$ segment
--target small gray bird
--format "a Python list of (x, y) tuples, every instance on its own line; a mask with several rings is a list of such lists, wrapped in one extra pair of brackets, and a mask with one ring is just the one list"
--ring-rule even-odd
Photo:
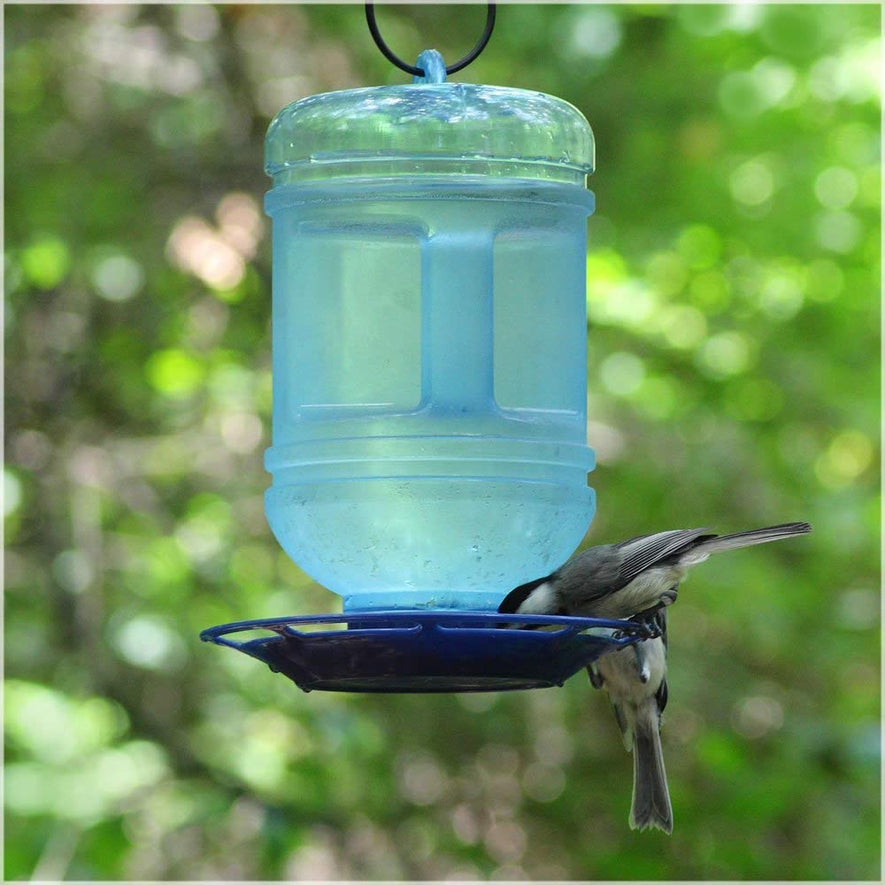
[(627, 752), (633, 752), (633, 788), (629, 824), (632, 829), (659, 828), (668, 834), (672, 832), (673, 819), (660, 738), (661, 717), (667, 704), (666, 660), (667, 646), (666, 609), (662, 609), (653, 617), (662, 635), (603, 655), (587, 668), (594, 688), (606, 688)]
[(667, 641), (665, 608), (676, 600), (679, 583), (691, 567), (705, 560), (713, 553), (787, 538), (811, 532), (809, 523), (795, 522), (721, 536), (715, 535), (707, 528), (668, 531), (632, 538), (616, 544), (596, 546), (579, 553), (550, 575), (518, 586), (507, 595), (497, 610), (502, 613), (564, 615), (637, 620), (651, 629), (653, 637), (602, 656), (587, 668), (593, 685), (607, 691), (627, 749), (634, 752), (634, 784), (629, 826), (642, 830), (653, 826), (672, 833), (672, 814), (660, 741), (660, 720), (667, 701), (666, 666)]

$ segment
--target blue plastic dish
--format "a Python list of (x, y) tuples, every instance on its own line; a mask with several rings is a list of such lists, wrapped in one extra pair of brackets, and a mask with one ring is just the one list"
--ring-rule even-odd
[[(288, 677), (304, 690), (391, 693), (499, 691), (557, 686), (605, 653), (634, 643), (647, 636), (643, 626), (627, 621), (557, 616), (532, 616), (483, 612), (395, 611), (262, 619), (225, 624), (203, 630), (200, 639), (235, 648), (267, 664), (272, 670)], [(250, 631), (261, 631), (269, 635), (238, 641), (230, 635)]]

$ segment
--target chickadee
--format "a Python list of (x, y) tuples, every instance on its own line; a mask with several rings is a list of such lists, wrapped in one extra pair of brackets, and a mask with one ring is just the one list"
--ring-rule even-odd
[(587, 668), (594, 688), (606, 688), (627, 752), (633, 752), (633, 789), (629, 821), (631, 829), (659, 828), (668, 834), (672, 832), (673, 820), (660, 737), (661, 717), (667, 702), (666, 663), (667, 644), (666, 623), (667, 610), (663, 608), (653, 616), (661, 635), (603, 655)]
[(497, 611), (504, 613), (563, 615), (617, 619), (646, 614), (650, 617), (658, 609), (675, 601), (679, 584), (690, 567), (704, 561), (713, 553), (782, 539), (809, 532), (812, 527), (807, 523), (796, 522), (720, 536), (711, 533), (708, 528), (667, 531), (633, 538), (615, 544), (592, 547), (574, 556), (552, 574), (517, 587), (504, 598)]
[(593, 547), (579, 553), (552, 574), (517, 587), (506, 596), (497, 610), (502, 613), (547, 614), (605, 618), (631, 618), (645, 623), (660, 635), (605, 654), (587, 668), (594, 688), (606, 688), (627, 750), (634, 751), (634, 784), (629, 822), (632, 829), (658, 828), (668, 833), (672, 832), (672, 814), (660, 741), (660, 719), (667, 702), (666, 665), (667, 640), (665, 607), (676, 601), (678, 585), (690, 567), (706, 560), (712, 553), (783, 539), (812, 531), (808, 523), (795, 522), (722, 536), (713, 535), (707, 528), (670, 531), (632, 538), (616, 544)]

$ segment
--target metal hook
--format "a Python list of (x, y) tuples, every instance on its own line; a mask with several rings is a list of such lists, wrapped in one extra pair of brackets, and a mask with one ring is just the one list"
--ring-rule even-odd
[[(373, 3), (365, 3), (365, 10), (367, 23), (371, 34), (377, 46), (384, 56), (398, 68), (415, 76), (423, 77), (426, 73), (422, 68), (407, 64), (396, 55), (388, 46), (383, 39), (377, 25)], [(494, 27), (496, 15), (496, 3), (489, 3), (485, 27), (482, 35), (471, 51), (463, 58), (454, 64), (446, 67), (446, 74), (449, 75), (461, 70), (471, 63), (482, 52), (489, 40)]]

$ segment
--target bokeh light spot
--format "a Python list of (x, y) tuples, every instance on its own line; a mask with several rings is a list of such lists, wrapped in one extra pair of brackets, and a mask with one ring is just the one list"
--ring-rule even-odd
[(226, 502), (216, 501), (196, 510), (175, 529), (175, 537), (184, 551), (192, 561), (198, 564), (209, 562), (224, 549), (230, 526), (230, 508)]
[(741, 164), (730, 176), (730, 187), (732, 195), (737, 202), (747, 206), (758, 206), (768, 201), (772, 196), (774, 189), (774, 176), (770, 165), (762, 159), (754, 159)]
[(527, 837), (524, 828), (514, 821), (504, 820), (492, 825), (486, 834), (484, 840), (485, 845), (491, 857), (500, 863), (512, 863), (518, 861), (525, 852)]
[(708, 339), (699, 350), (699, 365), (706, 373), (715, 378), (722, 378), (732, 375), (736, 375), (746, 370), (750, 366), (751, 356), (749, 343), (743, 334), (735, 331), (720, 333)]
[(18, 815), (25, 816), (44, 814), (49, 810), (47, 806), (54, 787), (55, 772), (44, 765), (32, 762), (10, 762), (4, 768), (4, 798), (7, 809)]
[(296, 74), (290, 74), (286, 76), (268, 78), (258, 85), (256, 91), (256, 102), (260, 110), (269, 117), (273, 117), (279, 109), (295, 101), (309, 96), (314, 85), (313, 80), (307, 76)]
[(856, 175), (850, 170), (844, 167), (833, 166), (827, 168), (818, 175), (814, 184), (814, 192), (819, 202), (826, 208), (832, 210), (839, 210), (847, 208), (854, 200), (858, 193), (858, 180)]
[(118, 302), (129, 300), (140, 291), (144, 283), (144, 271), (138, 262), (123, 254), (116, 254), (101, 260), (96, 266), (92, 275), (93, 284), (100, 295), (108, 300)]
[(463, 844), (472, 845), (476, 844), (480, 838), (479, 826), (476, 815), (468, 804), (462, 804), (455, 807), (452, 812), (451, 821), (453, 830), (457, 839)]
[(588, 6), (580, 7), (580, 11), (571, 23), (569, 47), (575, 55), (591, 58), (605, 58), (613, 54), (621, 42), (621, 29), (619, 21), (613, 13), (603, 6)]
[(149, 581), (138, 581), (138, 591), (146, 596), (156, 592), (162, 592), (170, 588), (186, 585), (187, 580), (192, 576), (189, 560), (176, 539), (163, 536), (151, 539), (143, 555), (135, 560), (139, 574), (147, 576)]
[(173, 263), (196, 276), (212, 288), (222, 290), (232, 289), (240, 283), (245, 273), (245, 263), (240, 252), (203, 220), (192, 216), (187, 216), (177, 223), (168, 241), (168, 252)]
[(118, 627), (113, 636), (114, 645), (121, 656), (129, 663), (148, 670), (168, 670), (177, 669), (184, 661), (186, 654), (180, 637), (163, 618), (151, 615), (142, 615), (128, 620)]
[(226, 195), (219, 203), (216, 212), (222, 238), (235, 248), (243, 258), (248, 260), (253, 257), (263, 232), (263, 223), (260, 209), (254, 198), (247, 193), (233, 192)]
[(628, 396), (636, 392), (641, 385), (645, 376), (645, 369), (643, 361), (633, 354), (624, 352), (616, 352), (605, 359), (600, 367), (600, 378), (605, 388), (611, 393), (618, 396)]
[(876, 590), (866, 587), (854, 587), (843, 592), (839, 597), (837, 607), (837, 617), (839, 624), (845, 628), (853, 630), (865, 630), (872, 629), (878, 625), (880, 618), (880, 598)]
[(709, 37), (719, 33), (729, 25), (729, 7), (724, 4), (687, 4), (678, 6), (676, 14), (679, 22), (684, 29), (694, 35), (701, 37)]
[(728, 10), (728, 22), (730, 29), (739, 32), (749, 32), (757, 29), (764, 16), (765, 5), (756, 3), (742, 2), (741, 3), (723, 4), (724, 8)]
[(547, 765), (535, 761), (528, 766), (523, 777), (523, 788), (527, 795), (536, 801), (544, 803), (551, 802), (560, 796), (565, 788), (566, 783), (565, 774), (559, 766)]
[(495, 706), (499, 699), (499, 694), (488, 692), (472, 692), (470, 693), (461, 693), (456, 695), (458, 702), (462, 707), (470, 712), (479, 714), (488, 712)]
[(769, 732), (780, 729), (784, 722), (784, 712), (781, 704), (773, 698), (762, 696), (755, 696), (745, 698), (739, 702), (733, 710), (731, 719), (734, 729), (745, 738), (752, 740), (757, 740), (766, 736)]
[(54, 558), (52, 565), (52, 573), (60, 585), (70, 592), (76, 594), (83, 592), (91, 583), (96, 575), (91, 560), (83, 551), (71, 549), (63, 551)]
[(212, 369), (208, 379), (208, 387), (213, 401), (234, 411), (244, 410), (253, 400), (253, 376), (250, 371), (234, 362), (225, 361), (220, 363)]
[(807, 75), (808, 90), (817, 98), (829, 102), (835, 101), (841, 98), (845, 93), (847, 85), (843, 67), (838, 58), (831, 56), (825, 56), (814, 63), (810, 68)]
[(845, 50), (841, 60), (844, 70), (846, 97), (854, 103), (860, 103), (869, 101), (876, 102), (880, 101), (881, 85), (881, 46), (879, 37), (867, 41), (849, 44)]
[(760, 33), (765, 43), (776, 53), (803, 58), (812, 57), (819, 51), (824, 35), (821, 17), (807, 15), (804, 6), (798, 5), (776, 5), (766, 6), (765, 13), (760, 26)]
[(781, 59), (773, 57), (768, 57), (759, 61), (752, 69), (752, 75), (765, 99), (766, 104), (771, 107), (783, 104), (790, 94), (796, 82), (795, 69)]
[(49, 290), (56, 287), (68, 274), (71, 263), (70, 251), (65, 243), (56, 236), (43, 236), (31, 243), (21, 254), (20, 263), (26, 279), (41, 290)]
[(568, 764), (573, 757), (575, 740), (573, 735), (561, 725), (555, 724), (550, 724), (539, 729), (534, 744), (535, 755), (540, 763), (551, 766), (563, 766)]
[(446, 780), (441, 768), (434, 757), (427, 753), (413, 754), (403, 759), (400, 768), (399, 785), (400, 793), (409, 801), (416, 805), (430, 805), (436, 802), (441, 796), (445, 788)]
[(300, 845), (289, 855), (285, 868), (285, 877), (290, 881), (333, 881), (347, 878), (342, 872), (331, 836), (325, 834), (325, 830), (320, 830), (311, 841)]
[(678, 294), (686, 284), (688, 280), (688, 269), (682, 256), (674, 252), (660, 252), (653, 255), (649, 261), (646, 270), (646, 278), (651, 286), (664, 297), (668, 297)]
[(20, 479), (9, 469), (5, 467), (3, 477), (3, 505), (4, 515), (8, 517), (17, 511), (22, 501), (22, 489)]
[(691, 349), (698, 345), (703, 339), (707, 332), (707, 324), (704, 315), (696, 308), (690, 305), (674, 305), (663, 310), (660, 315), (660, 328), (669, 345), (678, 349)]
[(220, 26), (220, 20), (218, 12), (210, 5), (186, 5), (175, 7), (176, 28), (180, 34), (188, 39), (199, 42), (205, 42), (213, 39), (218, 33)]
[(828, 487), (838, 487), (850, 484), (866, 471), (873, 464), (874, 448), (871, 439), (861, 431), (852, 429), (844, 431), (836, 436), (827, 448), (815, 461), (815, 473), (822, 484)]
[(175, 398), (187, 397), (195, 392), (203, 382), (205, 371), (201, 363), (189, 354), (179, 349), (169, 349), (155, 352), (147, 361), (146, 372), (149, 383), (158, 391), (167, 396)]
[(16, 464), (29, 470), (39, 470), (47, 464), (52, 455), (53, 447), (47, 435), (39, 430), (27, 429), (22, 429), (12, 435), (10, 443), (12, 458)]
[(820, 245), (831, 251), (843, 254), (849, 253), (859, 244), (863, 231), (863, 225), (855, 215), (845, 211), (835, 211), (820, 214), (817, 218), (815, 224), (816, 238)]
[(245, 412), (236, 412), (225, 415), (221, 422), (221, 434), (225, 444), (230, 450), (239, 454), (249, 454), (255, 451), (261, 442), (263, 431), (262, 423), (256, 415)]
[(759, 294), (759, 307), (772, 319), (783, 321), (790, 319), (798, 313), (804, 301), (804, 296), (801, 275), (798, 270), (792, 272), (786, 271), (774, 273), (767, 278)]
[(621, 255), (611, 248), (589, 252), (586, 259), (586, 270), (588, 293), (588, 300), (597, 295), (606, 295), (629, 278), (625, 263)]
[(741, 71), (728, 73), (722, 80), (719, 87), (719, 102), (725, 112), (731, 116), (738, 118), (747, 118), (755, 116), (762, 112), (767, 104), (761, 86), (750, 73)]
[(72, 704), (59, 692), (48, 687), (12, 679), (6, 683), (4, 691), (5, 708), (4, 727), (15, 742), (24, 747), (36, 758), (45, 762), (64, 762), (73, 758), (78, 749), (74, 730)]

